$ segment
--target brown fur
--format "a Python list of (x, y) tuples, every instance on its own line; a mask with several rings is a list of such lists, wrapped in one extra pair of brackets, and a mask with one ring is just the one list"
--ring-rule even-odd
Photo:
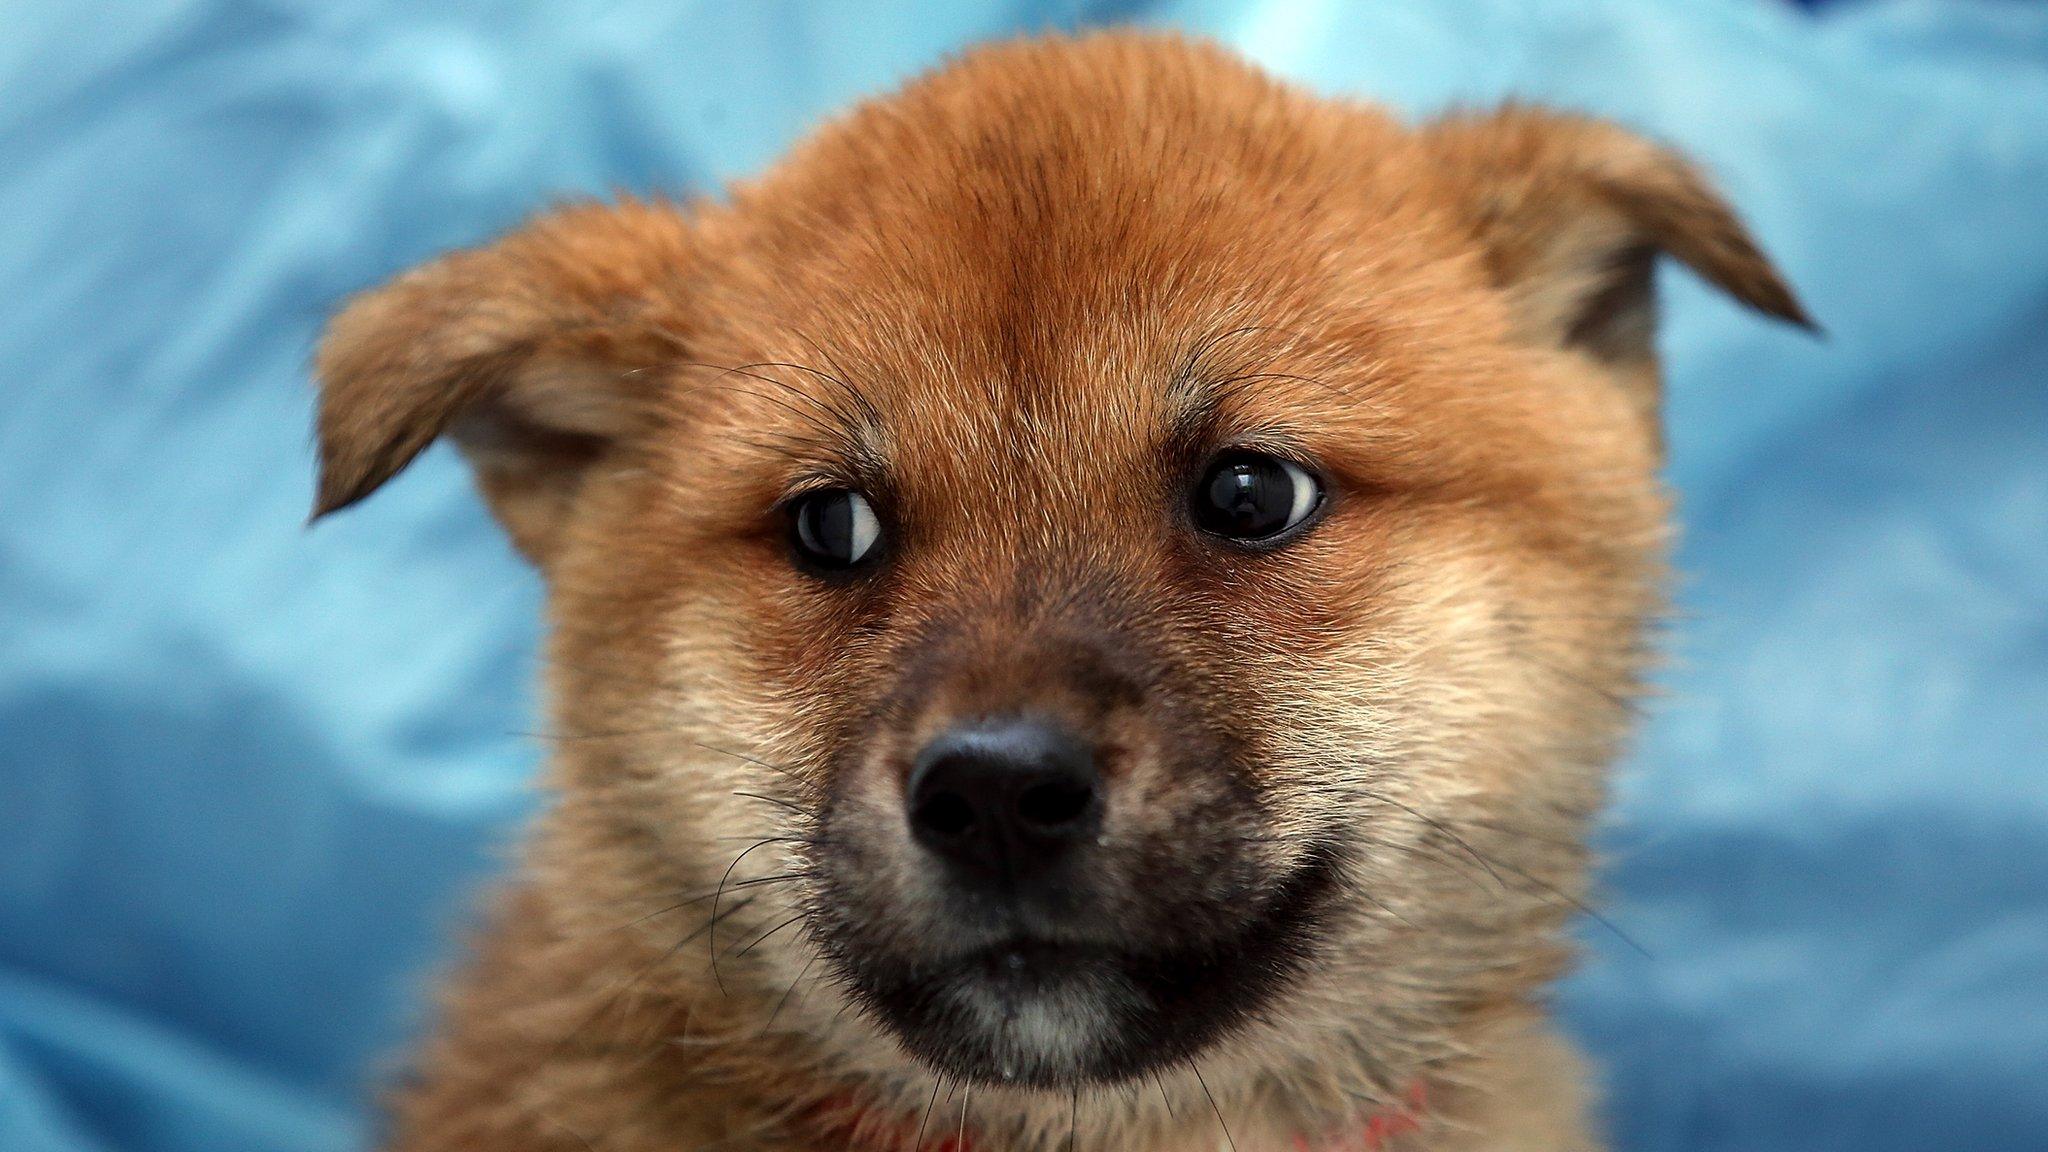
[[(728, 202), (566, 207), (487, 248), (446, 257), (352, 303), (320, 354), (321, 513), (364, 497), (442, 433), (469, 453), (492, 507), (550, 584), (554, 802), (396, 1110), (395, 1149), (826, 1149), (825, 1118), (857, 1116), (866, 1138), (899, 1150), (968, 1132), (974, 1149), (1188, 1150), (1232, 1141), (1246, 1152), (1352, 1132), (1424, 1083), (1429, 1114), (1402, 1148), (1593, 1149), (1579, 1064), (1544, 1021), (1542, 994), (1567, 961), (1559, 930), (1586, 890), (1584, 834), (1636, 693), (1664, 552), (1648, 266), (1661, 250), (1760, 311), (1803, 323), (1794, 298), (1698, 174), (1668, 152), (1602, 123), (1523, 107), (1406, 128), (1372, 107), (1310, 98), (1206, 45), (1115, 33), (985, 48), (827, 127)], [(950, 1075), (910, 1056), (846, 977), (861, 955), (923, 947), (919, 868), (893, 828), (908, 754), (948, 717), (1025, 706), (1061, 716), (1100, 739), (1114, 789), (1103, 902), (1076, 914), (1166, 944), (1221, 940), (1323, 849), (1342, 861), (1290, 944), (1302, 955), (1269, 1000), (1188, 1055), (1124, 1083), (1037, 1087)], [(1296, 543), (1266, 554), (1219, 549), (1177, 521), (1189, 463), (1222, 444), (1253, 444), (1313, 463), (1329, 488), (1325, 518)], [(885, 493), (891, 550), (880, 575), (828, 583), (792, 568), (779, 502), (820, 479)]]

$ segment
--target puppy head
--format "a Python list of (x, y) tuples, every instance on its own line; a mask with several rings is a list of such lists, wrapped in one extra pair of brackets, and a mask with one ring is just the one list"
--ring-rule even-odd
[(1460, 1020), (1519, 999), (1556, 970), (1555, 930), (1581, 881), (1578, 836), (1625, 718), (1661, 551), (1650, 262), (1668, 252), (1747, 305), (1801, 323), (1800, 308), (1720, 200), (1674, 155), (1605, 124), (1523, 108), (1406, 129), (1370, 108), (1317, 101), (1213, 51), (1162, 38), (1107, 36), (984, 50), (832, 125), (726, 204), (586, 206), (558, 211), (488, 248), (444, 258), (354, 302), (320, 354), (321, 511), (360, 499), (443, 433), (465, 449), (498, 516), (550, 579), (562, 807), (555, 884), (664, 907), (717, 886), (720, 896), (674, 914), (677, 984), (720, 982), (837, 1072), (886, 1083), (919, 1066), (1018, 1092), (1126, 1079), (1197, 1059), (1216, 1081), (1249, 1083), (1300, 1067), (1318, 1084), (1386, 1084), (1450, 1047)]

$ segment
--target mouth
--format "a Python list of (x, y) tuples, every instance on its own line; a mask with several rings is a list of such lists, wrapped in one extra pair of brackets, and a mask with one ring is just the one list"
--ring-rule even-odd
[(1277, 1000), (1311, 963), (1318, 924), (1338, 883), (1339, 860), (1328, 850), (1311, 853), (1282, 880), (1256, 910), (1213, 938), (1169, 949), (1148, 950), (1139, 942), (1054, 941), (1022, 935), (949, 956), (903, 959), (834, 948), (834, 958), (862, 1007), (886, 1026), (912, 1056), (947, 1076), (974, 1082), (1048, 1088), (1123, 1082), (1189, 1060), (1254, 1020)]

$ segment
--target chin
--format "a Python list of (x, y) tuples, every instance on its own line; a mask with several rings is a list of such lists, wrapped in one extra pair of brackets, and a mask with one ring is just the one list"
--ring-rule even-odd
[(918, 1062), (951, 1079), (972, 1083), (1058, 1090), (1130, 1082), (1195, 1060), (1250, 1024), (1281, 1009), (1289, 990), (1313, 964), (1319, 930), (1336, 898), (1340, 866), (1334, 854), (1315, 854), (1275, 885), (1266, 901), (1221, 934), (1176, 946), (1147, 949), (1141, 942), (1050, 941), (1018, 935), (956, 953), (907, 960), (883, 957), (844, 946), (827, 949), (856, 1000)]

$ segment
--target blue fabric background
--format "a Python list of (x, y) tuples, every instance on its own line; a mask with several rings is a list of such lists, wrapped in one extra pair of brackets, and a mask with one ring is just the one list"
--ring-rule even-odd
[(0, 1150), (356, 1149), (370, 1136), (365, 1088), (416, 1019), (423, 979), (530, 804), (536, 585), (488, 524), (453, 457), (439, 449), (369, 506), (308, 532), (307, 349), (335, 300), (444, 247), (481, 239), (556, 196), (620, 189), (707, 189), (763, 165), (815, 119), (975, 39), (1046, 26), (1137, 19), (1208, 31), (1316, 88), (1378, 97), (1413, 112), (1519, 94), (1616, 116), (1689, 148), (1715, 172), (1831, 331), (1824, 344), (1752, 320), (1676, 273), (1670, 277), (1672, 476), (1684, 495), (1686, 581), (1667, 689), (1623, 778), (1612, 830), (1611, 915), (1651, 956), (1589, 929), (1590, 962), (1564, 993), (1571, 1023), (1605, 1062), (1618, 1141), (1630, 1149), (2048, 1149), (2048, 46), (2048, 6), (1877, 0), (1821, 6), (1681, 0), (1228, 0), (1145, 3), (498, 3), (152, 0), (110, 5), (14, 0), (0, 5), (0, 900)]

